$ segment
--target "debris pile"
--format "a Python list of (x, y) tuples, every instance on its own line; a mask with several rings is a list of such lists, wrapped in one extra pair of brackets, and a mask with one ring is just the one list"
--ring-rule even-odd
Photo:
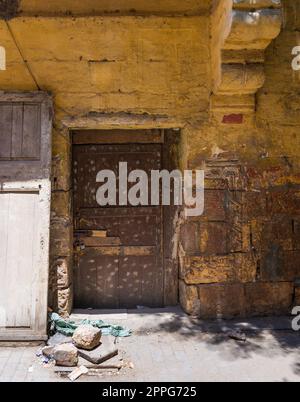
[[(103, 363), (117, 356), (119, 352), (116, 346), (116, 338), (130, 336), (132, 332), (122, 327), (109, 325), (101, 321), (94, 321), (84, 320), (78, 323), (62, 319), (59, 315), (54, 313), (50, 315), (51, 333), (53, 334), (49, 339), (47, 345), (38, 352), (37, 356), (42, 358), (42, 362), (46, 365), (52, 364), (56, 373), (68, 375), (69, 380), (74, 381), (82, 375), (91, 373), (96, 373), (102, 370), (120, 370), (124, 365), (121, 359), (110, 364), (103, 365)], [(115, 336), (115, 341), (111, 337)]]

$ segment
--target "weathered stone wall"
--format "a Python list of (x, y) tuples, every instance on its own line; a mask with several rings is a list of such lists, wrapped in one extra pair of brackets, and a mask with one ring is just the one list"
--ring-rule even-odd
[(291, 306), (299, 300), (297, 286), (300, 275), (300, 213), (299, 128), (300, 124), (299, 105), (299, 72), (294, 72), (291, 67), (291, 50), (299, 41), (300, 8), (293, 0), (284, 2), (284, 26), (281, 33), (268, 48), (264, 65), (266, 80), (263, 87), (256, 96), (255, 113), (247, 110), (242, 99), (235, 103), (231, 98), (223, 103), (224, 111), (235, 107), (238, 113), (243, 113), (243, 122), (237, 118), (222, 124), (219, 115), (213, 113), (211, 120), (189, 135), (189, 166), (195, 168), (205, 167), (207, 173), (206, 208), (203, 218), (190, 220), (183, 228), (181, 258), (181, 301), (187, 311), (206, 317), (229, 317), (245, 315), (277, 314), (291, 312)]
[[(72, 31), (76, 41), (89, 28), (90, 35), (84, 37), (86, 54), (95, 53), (93, 61), (85, 59), (85, 65), (79, 65), (74, 71), (74, 62), (63, 62), (65, 70), (63, 77), (57, 82), (57, 69), (55, 61), (41, 64), (39, 60), (31, 63), (37, 82), (47, 82), (47, 89), (54, 93), (56, 112), (53, 136), (53, 170), (52, 174), (53, 188), (51, 226), (51, 280), (50, 305), (62, 315), (69, 313), (72, 307), (72, 227), (70, 161), (71, 152), (70, 139), (68, 128), (82, 126), (86, 128), (156, 128), (181, 127), (183, 134), (181, 167), (186, 166), (186, 157), (184, 153), (184, 146), (191, 123), (208, 119), (209, 113), (210, 80), (209, 47), (209, 19), (204, 17), (182, 18), (166, 18), (154, 17), (144, 20), (128, 17), (120, 19), (82, 20), (80, 22), (64, 21), (63, 28)], [(57, 30), (60, 23), (52, 21), (50, 33), (56, 32), (52, 42), (57, 49)], [(81, 42), (75, 45), (79, 56), (84, 48)], [(98, 46), (101, 50), (101, 60), (95, 59)], [(119, 38), (114, 42), (106, 42), (110, 36)], [(106, 33), (99, 46), (99, 33)], [(45, 21), (38, 22), (41, 29), (45, 29)], [(76, 37), (74, 27), (80, 28)], [(56, 67), (49, 71), (49, 63)], [(68, 45), (61, 43), (62, 50)], [(72, 48), (69, 57), (74, 57)], [(75, 124), (71, 119), (77, 119)]]
[[(259, 52), (233, 52), (225, 47), (219, 27), (229, 31), (226, 15), (231, 10), (232, 0), (223, 1), (223, 10), (218, 15), (218, 1), (199, 1), (191, 14), (184, 16), (188, 2), (173, 0), (175, 11), (155, 10), (154, 2), (144, 2), (136, 14), (125, 7), (117, 18), (113, 9), (101, 9), (91, 18), (82, 1), (60, 2), (52, 10), (47, 2), (37, 11), (37, 2), (23, 0), (19, 9), (20, 16), (6, 21), (0, 20), (0, 44), (7, 49), (7, 70), (0, 73), (0, 89), (5, 90), (46, 90), (53, 94), (55, 106), (55, 119), (53, 133), (53, 151), (51, 235), (50, 306), (65, 315), (72, 309), (72, 187), (70, 174), (71, 148), (69, 128), (180, 128), (182, 133), (181, 167), (206, 169), (205, 213), (202, 217), (190, 219), (182, 226), (180, 246), (180, 299), (185, 311), (205, 317), (287, 313), (300, 291), (295, 286), (300, 275), (300, 206), (299, 79), (300, 75), (291, 69), (291, 49), (298, 44), (300, 8), (293, 0), (284, 1), (285, 26), (278, 38), (268, 47), (265, 62), (263, 54), (265, 39)], [(248, 57), (258, 65), (242, 71), (240, 65), (229, 78), (220, 67), (223, 63), (243, 65)], [(268, 28), (261, 30), (270, 42), (279, 32), (277, 19), (268, 38)], [(263, 0), (258, 4), (268, 7), (273, 0)], [(247, 7), (246, 1), (238, 3), (240, 8)], [(92, 9), (94, 0), (86, 2)], [(68, 7), (74, 7), (73, 12), (68, 12)], [(218, 21), (222, 22), (216, 31)]]

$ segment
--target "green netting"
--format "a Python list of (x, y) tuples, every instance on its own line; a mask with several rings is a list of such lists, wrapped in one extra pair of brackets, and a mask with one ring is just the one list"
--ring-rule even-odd
[(103, 335), (111, 335), (115, 337), (127, 337), (132, 335), (132, 331), (127, 329), (120, 326), (116, 326), (112, 325), (106, 323), (101, 320), (83, 320), (79, 322), (72, 321), (64, 319), (57, 314), (53, 313), (49, 315), (49, 319), (54, 330), (66, 336), (72, 336), (77, 328), (81, 325), (91, 325), (100, 329), (101, 329)]

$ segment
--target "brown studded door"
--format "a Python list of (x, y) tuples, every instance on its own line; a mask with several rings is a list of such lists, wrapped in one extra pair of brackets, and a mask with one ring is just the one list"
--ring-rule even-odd
[[(74, 261), (75, 281), (75, 293), (74, 302), (76, 308), (134, 308), (138, 306), (159, 307), (163, 306), (164, 277), (163, 272), (163, 219), (161, 206), (119, 206), (117, 197), (117, 205), (101, 207), (97, 204), (96, 196), (97, 190), (103, 183), (96, 183), (97, 173), (102, 170), (111, 170), (116, 174), (118, 187), (119, 179), (118, 174), (120, 162), (128, 162), (128, 175), (132, 170), (139, 169), (144, 170), (150, 178), (151, 169), (160, 170), (162, 167), (162, 144), (92, 144), (90, 145), (73, 145), (74, 215), (75, 245)], [(128, 184), (128, 190), (132, 184)]]

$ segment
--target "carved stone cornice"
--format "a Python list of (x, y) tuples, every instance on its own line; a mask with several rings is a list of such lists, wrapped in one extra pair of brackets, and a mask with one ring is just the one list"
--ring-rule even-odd
[[(282, 7), (281, 0), (224, 0), (216, 11), (216, 15), (212, 22), (213, 36), (213, 45), (219, 46), (218, 50), (213, 51), (213, 55), (217, 61), (214, 66), (214, 87), (211, 105), (213, 114), (245, 113), (245, 109), (250, 113), (254, 113), (255, 107), (254, 97), (257, 91), (264, 85), (265, 77), (264, 68), (265, 50), (274, 39), (279, 35), (282, 25)], [(214, 29), (214, 24), (219, 21), (222, 30)], [(237, 97), (240, 101), (233, 101)]]

